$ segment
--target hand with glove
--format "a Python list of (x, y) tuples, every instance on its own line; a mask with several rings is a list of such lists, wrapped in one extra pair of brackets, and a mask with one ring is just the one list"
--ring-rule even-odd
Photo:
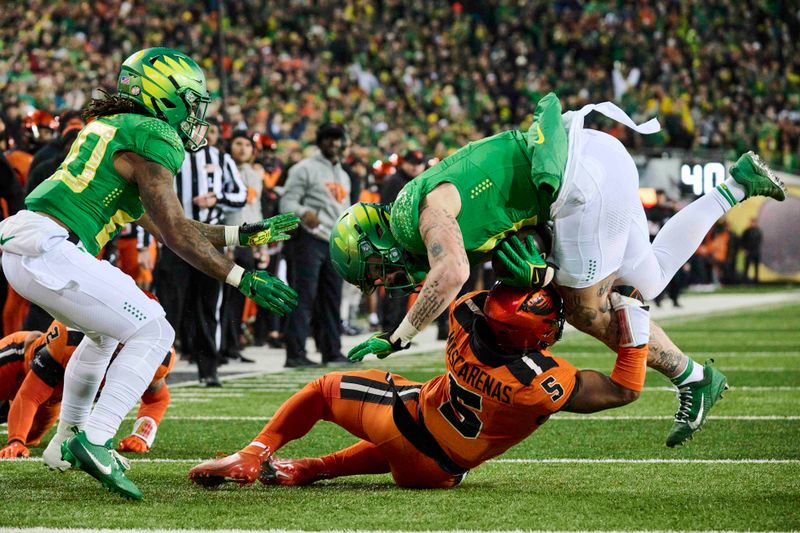
[(240, 226), (225, 226), (227, 246), (256, 246), (268, 244), (274, 242), (286, 240), (290, 238), (289, 232), (295, 229), (299, 223), (298, 217), (293, 213), (284, 213), (254, 223), (244, 224)]
[(260, 306), (282, 316), (290, 312), (297, 305), (298, 299), (295, 291), (276, 277), (271, 275), (265, 271), (251, 270), (244, 273), (238, 286), (239, 291)]
[(148, 416), (142, 416), (135, 421), (132, 434), (120, 441), (117, 447), (117, 451), (121, 452), (142, 453), (148, 453), (154, 442), (158, 427), (156, 421), (152, 418)]
[(515, 287), (523, 287), (540, 288), (546, 286), (552, 281), (555, 271), (555, 266), (546, 262), (537, 249), (533, 235), (528, 235), (523, 244), (515, 234), (504, 240), (496, 252), (497, 259), (506, 272), (498, 272), (499, 281)]
[(17, 458), (21, 457), (26, 458), (30, 456), (30, 452), (26, 446), (21, 442), (17, 440), (13, 440), (6, 445), (0, 452), (0, 458), (6, 459)]
[(130, 435), (120, 441), (116, 450), (120, 452), (141, 453), (146, 453), (150, 451), (150, 448), (142, 438), (136, 435)]
[(353, 362), (361, 361), (367, 354), (374, 353), (379, 359), (383, 359), (395, 352), (401, 350), (408, 348), (410, 342), (403, 346), (399, 337), (393, 343), (391, 340), (391, 334), (384, 332), (380, 332), (372, 335), (370, 338), (356, 346), (349, 351), (347, 357)]

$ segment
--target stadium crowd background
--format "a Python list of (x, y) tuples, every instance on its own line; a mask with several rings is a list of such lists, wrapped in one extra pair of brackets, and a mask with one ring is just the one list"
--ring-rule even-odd
[[(724, 149), (735, 155), (753, 147), (772, 164), (796, 171), (800, 136), (800, 23), (797, 4), (775, 0), (698, 2), (657, 0), (432, 2), (419, 0), (226, 1), (224, 66), (229, 88), (225, 102), (217, 100), (211, 115), (219, 115), (223, 107), (229, 122), (271, 135), (286, 152), (311, 139), (309, 124), (331, 121), (346, 124), (354, 145), (367, 148), (375, 159), (414, 145), (439, 158), (469, 141), (528, 122), (537, 98), (556, 89), (569, 109), (591, 101), (614, 100), (640, 120), (658, 115), (665, 126), (665, 134), (632, 141), (664, 146)], [(95, 88), (114, 89), (119, 65), (135, 49), (153, 46), (175, 47), (197, 58), (207, 73), (211, 94), (220, 96), (216, 2), (101, 0), (94, 2), (29, 0), (5, 2), (0, 13), (0, 101), (5, 117), (13, 122), (29, 105), (52, 112), (81, 108)]]
[[(664, 127), (660, 134), (642, 138), (618, 124), (589, 123), (621, 138), (633, 151), (655, 153), (671, 149), (713, 152), (731, 160), (751, 148), (775, 166), (795, 173), (800, 167), (800, 8), (790, 2), (720, 0), (716, 2), (645, 0), (527, 2), (507, 0), (447, 2), (389, 0), (383, 1), (227, 1), (221, 29), (216, 2), (105, 0), (86, 2), (32, 0), (3, 2), (0, 17), (0, 144), (10, 151), (33, 152), (39, 147), (31, 135), (30, 113), (36, 108), (56, 115), (82, 108), (99, 89), (114, 91), (121, 62), (135, 50), (155, 46), (175, 47), (193, 56), (205, 70), (213, 102), (207, 115), (221, 125), (223, 150), (235, 129), (253, 133), (265, 182), (264, 195), (274, 195), (290, 167), (311, 151), (317, 126), (331, 121), (346, 126), (349, 139), (347, 160), (361, 181), (362, 199), (378, 200), (383, 179), (398, 172), (398, 156), (418, 149), (433, 163), (470, 141), (507, 129), (528, 127), (537, 100), (549, 91), (558, 91), (566, 110), (605, 100), (615, 101), (639, 123), (657, 115)], [(736, 237), (721, 225), (713, 230), (679, 283), (742, 279), (735, 271)], [(655, 229), (679, 206), (663, 197), (651, 217)], [(40, 130), (51, 127), (49, 120), (38, 124)]]

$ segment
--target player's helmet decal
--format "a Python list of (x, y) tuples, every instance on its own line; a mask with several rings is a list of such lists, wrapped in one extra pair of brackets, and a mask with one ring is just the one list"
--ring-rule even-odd
[(388, 206), (370, 203), (357, 203), (346, 210), (337, 221), (332, 231), (330, 242), (330, 256), (335, 269), (347, 281), (366, 293), (370, 293), (378, 286), (382, 285), (389, 289), (399, 289), (410, 293), (424, 278), (426, 269), (416, 267), (391, 233), (390, 226), (390, 212)]
[(134, 100), (153, 116), (166, 122), (176, 130), (184, 142), (186, 148), (197, 150), (206, 144), (205, 136), (209, 125), (204, 119), (210, 98), (207, 90), (204, 73), (197, 63), (187, 55), (169, 48), (151, 48), (136, 52), (123, 63), (118, 80), (117, 90), (121, 96)]
[(487, 323), (492, 331), (498, 344), (503, 348), (512, 350), (538, 348), (545, 348), (552, 345), (560, 339), (564, 324), (564, 312), (561, 298), (551, 286), (541, 289), (517, 288), (498, 283), (489, 292), (483, 309)]

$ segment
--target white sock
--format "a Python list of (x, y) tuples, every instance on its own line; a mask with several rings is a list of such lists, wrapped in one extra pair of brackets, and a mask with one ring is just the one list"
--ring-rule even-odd
[(370, 313), (368, 317), (368, 321), (370, 325), (376, 325), (379, 323), (379, 319), (377, 313), (372, 312), (374, 313)]
[(106, 375), (106, 382), (99, 399), (87, 422), (85, 430), (87, 439), (94, 444), (103, 445), (115, 435), (124, 417), (136, 404), (149, 385), (158, 367), (171, 347), (175, 332), (163, 316), (146, 324), (131, 337), (125, 341), (125, 345), (111, 364)]
[(689, 358), (688, 359), (688, 363), (686, 368), (680, 375), (670, 380), (678, 387), (691, 383), (702, 380), (704, 376), (704, 367), (698, 363)]
[(723, 210), (723, 212), (727, 212), (732, 207), (745, 199), (745, 189), (732, 178), (727, 178), (724, 182), (716, 187), (709, 194), (713, 196)]
[(59, 427), (63, 424), (66, 428), (72, 426), (83, 427), (86, 423), (94, 400), (118, 341), (109, 337), (102, 337), (98, 344), (85, 335), (66, 366)]

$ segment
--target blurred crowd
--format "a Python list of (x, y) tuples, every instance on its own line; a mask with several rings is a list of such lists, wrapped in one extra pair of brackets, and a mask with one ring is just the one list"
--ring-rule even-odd
[[(679, 298), (684, 289), (690, 286), (699, 291), (712, 291), (723, 285), (760, 283), (761, 252), (763, 233), (755, 218), (751, 219), (749, 226), (739, 234), (733, 232), (724, 218), (714, 224), (693, 256), (677, 273), (662, 293), (654, 301), (659, 307), (664, 297), (669, 297), (674, 307), (680, 307)], [(645, 207), (651, 242), (663, 225), (683, 207), (683, 202), (670, 199), (663, 190), (658, 190), (655, 206)]]
[[(641, 138), (620, 126), (590, 121), (587, 125), (614, 133), (635, 150), (682, 148), (698, 153), (710, 149), (732, 158), (753, 148), (774, 165), (797, 171), (800, 152), (800, 8), (783, 2), (686, 2), (661, 0), (525, 2), (506, 0), (476, 2), (382, 1), (225, 1), (226, 16), (220, 21), (216, 2), (101, 0), (92, 3), (30, 0), (4, 2), (0, 14), (0, 153), (0, 177), (6, 214), (21, 208), (24, 195), (54, 172), (82, 126), (79, 110), (101, 89), (114, 91), (120, 63), (137, 48), (172, 46), (193, 55), (206, 71), (213, 101), (208, 113), (216, 132), (211, 144), (232, 161), (247, 192), (246, 206), (227, 211), (223, 223), (239, 224), (242, 218), (265, 217), (292, 209), (302, 216), (302, 238), (235, 257), (301, 285), (315, 287), (288, 323), (226, 293), (217, 362), (241, 358), (240, 348), (246, 344), (287, 346), (287, 366), (306, 366), (305, 337), (314, 337), (326, 363), (343, 363), (338, 335), (393, 329), (408, 304), (407, 298), (364, 297), (347, 287), (332, 287), (325, 262), (327, 217), (311, 217), (297, 186), (314, 187), (314, 172), (332, 172), (336, 205), (313, 206), (316, 214), (328, 208), (330, 218), (356, 200), (391, 202), (404, 184), (467, 142), (507, 129), (528, 127), (536, 101), (549, 91), (557, 91), (567, 109), (605, 100), (615, 101), (639, 122), (657, 115), (665, 129), (659, 134)], [(682, 287), (757, 280), (761, 234), (755, 224), (739, 237), (721, 223), (715, 226), (692, 260), (665, 291), (676, 306)], [(158, 245), (131, 227), (103, 252), (145, 288), (158, 288)], [(47, 320), (11, 293), (4, 300), (4, 333)], [(659, 193), (657, 205), (647, 210), (653, 235), (680, 205)], [(476, 266), (470, 283), (490, 286), (491, 270)], [(338, 319), (331, 325), (315, 309), (339, 307)], [(218, 199), (210, 194), (190, 201), (210, 210)], [(324, 155), (326, 137), (338, 138), (335, 155)], [(745, 273), (736, 268), (739, 251), (745, 255)], [(201, 378), (218, 385), (215, 368)], [(440, 324), (440, 337), (446, 336), (446, 324)], [(225, 45), (221, 54), (220, 25)], [(355, 319), (363, 312), (366, 324)]]
[[(661, 135), (627, 139), (633, 145), (729, 150), (732, 156), (753, 147), (774, 165), (797, 170), (800, 133), (800, 10), (796, 3), (775, 1), (577, 0), (519, 2), (515, 0), (464, 1), (390, 0), (309, 1), (291, 0), (229, 0), (225, 2), (224, 53), (219, 53), (217, 2), (106, 0), (88, 3), (59, 0), (4, 1), (0, 16), (0, 106), (14, 136), (18, 119), (32, 107), (53, 112), (80, 108), (97, 88), (113, 89), (120, 63), (137, 48), (168, 45), (191, 54), (206, 69), (212, 94), (220, 97), (225, 76), (226, 98), (216, 100), (211, 112), (223, 120), (223, 137), (241, 125), (272, 137), (285, 157), (299, 159), (298, 150), (314, 138), (310, 125), (330, 121), (346, 124), (353, 144), (374, 160), (413, 147), (440, 158), (472, 139), (526, 124), (539, 97), (556, 89), (569, 109), (595, 101), (614, 100), (639, 121), (658, 114), (665, 127)], [(624, 137), (631, 134), (618, 125), (612, 132)]]

